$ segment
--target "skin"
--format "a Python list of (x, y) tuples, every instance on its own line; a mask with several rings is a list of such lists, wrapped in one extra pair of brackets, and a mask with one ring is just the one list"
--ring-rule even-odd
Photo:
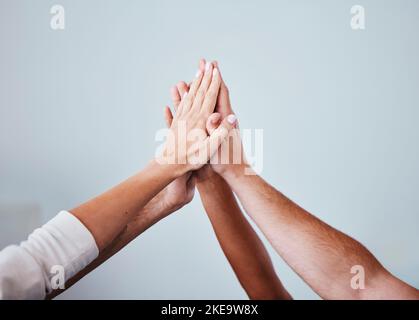
[[(207, 214), (222, 249), (243, 288), (251, 299), (291, 299), (290, 294), (286, 291), (275, 272), (270, 258), (263, 244), (243, 214), (230, 188), (223, 178), (214, 171), (212, 167), (217, 165), (207, 165), (194, 173), (197, 178), (197, 187)], [(222, 78), (221, 84), (215, 109), (216, 113), (212, 114), (208, 120), (206, 125), (208, 132), (212, 132), (226, 115), (233, 113), (227, 88)], [(189, 89), (185, 82), (179, 82), (171, 91), (174, 108), (177, 112), (180, 98)], [(166, 106), (165, 113), (166, 121), (169, 127), (173, 118), (170, 109)], [(200, 60), (200, 69), (204, 69), (205, 60)]]
[[(212, 166), (213, 170), (224, 179), (239, 199), (245, 210), (261, 230), (277, 252), (296, 273), (321, 297), (327, 299), (419, 299), (419, 291), (394, 276), (384, 268), (374, 256), (361, 244), (352, 238), (337, 230), (317, 218), (293, 202), (257, 175), (246, 162), (244, 155), (239, 153), (238, 158), (243, 159), (243, 163), (237, 164), (230, 163)], [(351, 279), (356, 275), (351, 272), (352, 266), (362, 266), (365, 272), (365, 289), (353, 289), (351, 285)], [(230, 144), (230, 153), (234, 152)]]
[[(238, 165), (220, 173), (239, 198), (246, 211), (259, 227), (278, 253), (303, 280), (321, 297), (327, 299), (419, 299), (419, 291), (390, 274), (366, 248), (355, 240), (323, 222), (290, 200), (258, 176), (244, 174), (244, 165)], [(365, 273), (365, 289), (355, 291), (351, 286), (351, 279), (355, 275), (351, 273), (351, 268), (357, 265), (363, 266)]]
[[(147, 203), (170, 183), (190, 171), (199, 169), (211, 158), (234, 125), (235, 119), (232, 124), (226, 118), (211, 135), (206, 135), (205, 124), (210, 114), (214, 111), (217, 95), (221, 83), (220, 75), (217, 69), (211, 66), (204, 72), (200, 71), (192, 82), (190, 91), (185, 95), (180, 103), (178, 112), (171, 123), (170, 131), (161, 156), (151, 162), (145, 169), (101, 195), (73, 209), (71, 213), (79, 219), (89, 230), (93, 236), (100, 251), (109, 246), (135, 216)], [(194, 140), (181, 138), (182, 132), (178, 129), (181, 127), (186, 136), (192, 132), (200, 132), (201, 136)], [(201, 162), (196, 162), (196, 155), (201, 149), (205, 152), (199, 152)], [(215, 149), (211, 150), (210, 145), (215, 145)], [(179, 147), (184, 143), (186, 147)]]
[(139, 211), (112, 243), (102, 250), (97, 258), (85, 268), (66, 282), (66, 286), (65, 290), (54, 290), (46, 299), (51, 299), (69, 288), (75, 283), (102, 264), (145, 231), (156, 223), (170, 214), (176, 211), (188, 203), (193, 199), (195, 188), (195, 179), (190, 172), (181, 177), (176, 179), (157, 195), (143, 208)]
[[(211, 65), (203, 71), (198, 72), (191, 85), (191, 91), (180, 101), (178, 113), (171, 123), (169, 136), (165, 144), (162, 155), (158, 158), (151, 161), (145, 169), (104, 193), (69, 211), (80, 220), (89, 230), (94, 238), (99, 250), (99, 257), (84, 270), (68, 281), (67, 288), (109, 258), (136, 237), (158, 221), (179, 208), (192, 199), (195, 181), (191, 171), (201, 168), (213, 155), (235, 124), (235, 118), (226, 118), (210, 135), (206, 134), (205, 125), (209, 115), (213, 113), (221, 81), (219, 71)], [(194, 139), (185, 141), (185, 149), (178, 145), (182, 143), (180, 125), (186, 135), (194, 131), (205, 132)], [(201, 162), (192, 161), (196, 158), (197, 151), (203, 151), (198, 153), (202, 157)], [(60, 292), (52, 292), (49, 298), (53, 297)], [(175, 159), (170, 163), (168, 159)]]

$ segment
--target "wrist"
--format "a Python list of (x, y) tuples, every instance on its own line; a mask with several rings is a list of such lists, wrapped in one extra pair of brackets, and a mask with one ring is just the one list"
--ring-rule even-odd
[(253, 170), (250, 165), (243, 163), (245, 164), (238, 164), (228, 165), (225, 170), (222, 170), (218, 173), (227, 181), (237, 179), (247, 175), (253, 175), (255, 174)]
[(171, 181), (183, 175), (189, 171), (188, 165), (186, 164), (173, 164), (169, 163), (162, 157), (157, 157), (151, 161), (150, 166), (161, 172), (165, 175), (169, 177)]

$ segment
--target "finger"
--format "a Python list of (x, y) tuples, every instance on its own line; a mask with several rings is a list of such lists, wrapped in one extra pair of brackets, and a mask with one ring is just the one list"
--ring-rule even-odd
[(203, 72), (199, 69), (196, 74), (194, 79), (191, 84), (188, 92), (183, 94), (181, 104), (183, 113), (189, 111), (191, 108), (195, 99), (196, 93), (201, 84), (202, 80), (204, 76)]
[(218, 69), (221, 81), (221, 86), (225, 85), (222, 75), (222, 73), (221, 73), (218, 61), (213, 61), (214, 68), (217, 68)]
[(219, 103), (223, 103), (229, 105), (230, 105), (229, 91), (227, 87), (223, 81), (221, 80), (220, 90), (219, 93), (217, 101)]
[(221, 78), (220, 94), (224, 93), (228, 94), (228, 87), (226, 85), (224, 80), (219, 66), (218, 61), (214, 61), (213, 64), (214, 64), (214, 68), (217, 68), (219, 72), (220, 80)]
[(181, 96), (180, 94), (177, 86), (172, 86), (170, 90), (170, 94), (174, 109), (175, 109), (176, 112), (181, 101)]
[(200, 69), (203, 73), (205, 70), (206, 61), (203, 57), (201, 60), (200, 58), (199, 65), (199, 71)]
[(215, 107), (220, 88), (221, 83), (221, 79), (219, 75), (218, 68), (214, 68), (213, 71), (212, 80), (208, 90), (203, 101), (201, 111), (205, 113), (204, 114), (209, 116), (210, 114), (214, 112)]
[(220, 88), (217, 99), (215, 110), (221, 114), (221, 116), (226, 116), (226, 115), (234, 113), (231, 107), (230, 97), (229, 90), (223, 79), (222, 73), (221, 73), (218, 62), (214, 62), (214, 67), (218, 69), (221, 82)]
[(164, 116), (167, 127), (171, 128), (170, 127), (173, 120), (173, 116), (171, 111), (169, 107), (167, 105), (164, 110)]
[(230, 114), (234, 113), (231, 106), (230, 98), (228, 89), (222, 81), (220, 88), (217, 98), (217, 100), (215, 110), (220, 113), (223, 117), (229, 114)]
[(227, 116), (218, 127), (218, 128), (214, 130), (212, 134), (208, 137), (207, 137), (205, 141), (208, 154), (208, 159), (210, 159), (217, 151), (220, 146), (228, 136), (230, 132), (235, 126), (237, 122), (237, 119), (235, 115), (231, 114), (232, 115)]
[(202, 104), (205, 98), (205, 96), (210, 85), (213, 77), (213, 67), (212, 63), (208, 62), (207, 62), (205, 66), (205, 72), (200, 85), (196, 93), (195, 100), (193, 106), (194, 110), (200, 110), (202, 106)]
[(220, 125), (221, 121), (221, 114), (219, 113), (214, 113), (210, 115), (207, 120), (206, 125), (207, 132), (211, 135), (216, 128)]
[(189, 87), (184, 81), (180, 81), (176, 86), (179, 94), (181, 98), (184, 94), (186, 94), (184, 93), (189, 91)]
[(184, 81), (180, 81), (175, 87), (178, 95), (180, 98), (180, 100), (178, 104), (176, 106), (174, 103), (175, 111), (175, 112), (181, 114), (182, 112), (182, 108), (180, 108), (180, 103), (182, 99), (182, 97), (184, 97), (188, 90), (188, 87)]
[(219, 73), (220, 79), (221, 81), (220, 90), (217, 102), (219, 103), (220, 101), (228, 99), (229, 101), (229, 91), (227, 86), (226, 85), (224, 80), (217, 60), (212, 63), (214, 64), (214, 68), (217, 68)]

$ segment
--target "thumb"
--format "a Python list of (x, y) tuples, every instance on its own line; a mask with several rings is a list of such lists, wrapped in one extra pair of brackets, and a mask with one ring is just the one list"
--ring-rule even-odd
[(220, 113), (212, 113), (208, 118), (206, 124), (207, 133), (211, 135), (214, 130), (218, 127), (221, 121), (221, 117)]
[(210, 158), (216, 153), (218, 149), (224, 141), (228, 136), (231, 130), (236, 127), (237, 120), (236, 116), (233, 114), (231, 114), (224, 118), (224, 119), (217, 129), (214, 130), (206, 140), (207, 146), (207, 150), (209, 150), (209, 158)]

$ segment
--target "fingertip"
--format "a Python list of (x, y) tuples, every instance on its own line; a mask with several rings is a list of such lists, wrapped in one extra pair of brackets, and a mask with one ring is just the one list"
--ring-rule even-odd
[(212, 63), (208, 61), (207, 63), (206, 61), (205, 67), (205, 71), (208, 72), (209, 72), (212, 67)]
[(199, 69), (203, 72), (205, 70), (206, 60), (203, 58), (201, 58), (199, 62)]
[(178, 90), (179, 89), (184, 89), (184, 91), (187, 87), (187, 85), (185, 81), (179, 81), (177, 85)]
[(179, 83), (178, 81), (177, 87), (177, 91), (178, 89), (179, 96), (183, 96), (187, 91), (188, 93), (188, 86), (184, 81), (180, 81)]

